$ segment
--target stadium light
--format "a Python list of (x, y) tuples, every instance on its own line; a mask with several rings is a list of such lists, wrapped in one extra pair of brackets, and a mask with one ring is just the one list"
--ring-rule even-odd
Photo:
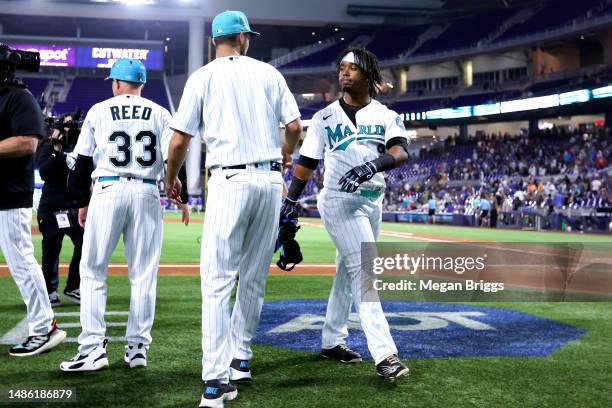
[(559, 95), (557, 94), (544, 96), (531, 98), (515, 100), (501, 102), (501, 113), (507, 113), (539, 109), (559, 106)]
[(566, 105), (575, 103), (586, 102), (590, 101), (590, 91), (586, 89), (581, 90), (573, 91), (559, 94), (560, 105)]
[(592, 91), (593, 98), (604, 98), (611, 97), (612, 95), (612, 85), (594, 89)]

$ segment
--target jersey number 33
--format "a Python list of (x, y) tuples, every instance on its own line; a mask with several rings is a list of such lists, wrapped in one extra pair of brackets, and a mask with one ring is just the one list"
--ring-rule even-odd
[(117, 144), (117, 150), (119, 154), (116, 156), (110, 157), (110, 162), (117, 167), (125, 167), (129, 166), (133, 159), (132, 144), (132, 139), (137, 143), (142, 143), (144, 154), (135, 158), (136, 162), (142, 167), (150, 167), (157, 161), (157, 137), (152, 131), (141, 131), (133, 138), (124, 131), (116, 131), (111, 134), (108, 142)]

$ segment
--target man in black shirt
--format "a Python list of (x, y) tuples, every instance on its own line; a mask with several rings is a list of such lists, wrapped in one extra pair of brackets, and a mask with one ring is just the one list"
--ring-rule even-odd
[(39, 354), (60, 344), (66, 338), (66, 332), (57, 329), (48, 297), (42, 272), (35, 258), (31, 235), (31, 224), (34, 183), (34, 156), (38, 141), (44, 132), (42, 113), (31, 93), (21, 87), (2, 84), (0, 88), (0, 247), (5, 258), (12, 276), (20, 291), (27, 308), (27, 315), (29, 334), (24, 343), (12, 347), (9, 351), (9, 355), (22, 357)]
[[(59, 257), (64, 236), (68, 234), (74, 245), (74, 250), (68, 273), (68, 278), (64, 292), (65, 297), (80, 305), (80, 286), (79, 265), (81, 258), (84, 231), (78, 222), (78, 205), (68, 192), (67, 181), (69, 172), (74, 166), (76, 155), (72, 154), (79, 133), (79, 129), (65, 128), (61, 131), (55, 128), (51, 137), (42, 144), (38, 159), (40, 176), (45, 181), (37, 214), (39, 229), (43, 237), (42, 244), (43, 255), (42, 268), (51, 305), (56, 306), (61, 303), (57, 291), (59, 283)], [(72, 115), (65, 115), (62, 120), (66, 122), (72, 121)]]

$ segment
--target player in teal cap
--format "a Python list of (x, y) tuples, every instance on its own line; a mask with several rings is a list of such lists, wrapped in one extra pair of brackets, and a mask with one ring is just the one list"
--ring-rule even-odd
[(142, 84), (146, 83), (147, 74), (145, 66), (141, 61), (134, 59), (123, 58), (116, 61), (111, 68), (110, 75), (105, 79), (112, 79), (122, 81)]
[(260, 33), (251, 30), (247, 17), (242, 11), (224, 11), (216, 16), (213, 20), (212, 24), (213, 42), (216, 47), (227, 43), (232, 46), (239, 46), (240, 55), (246, 55), (249, 45), (249, 35), (255, 35), (259, 37)]
[(215, 17), (212, 23), (213, 38), (235, 34), (244, 32), (250, 34), (259, 36), (260, 33), (251, 30), (247, 17), (242, 11), (224, 11)]

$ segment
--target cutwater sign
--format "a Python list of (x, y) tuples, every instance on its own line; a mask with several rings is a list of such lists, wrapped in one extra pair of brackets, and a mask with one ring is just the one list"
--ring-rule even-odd
[[(494, 356), (545, 356), (580, 337), (587, 331), (547, 319), (508, 309), (459, 304), (420, 302), (389, 301), (382, 304), (401, 358), (428, 358)], [(326, 309), (326, 301), (317, 299), (279, 301), (264, 304), (260, 326), (253, 342), (308, 352), (320, 352), (321, 333)], [(349, 332), (348, 345), (369, 358), (365, 337), (360, 328), (357, 314), (351, 313), (348, 324)]]

